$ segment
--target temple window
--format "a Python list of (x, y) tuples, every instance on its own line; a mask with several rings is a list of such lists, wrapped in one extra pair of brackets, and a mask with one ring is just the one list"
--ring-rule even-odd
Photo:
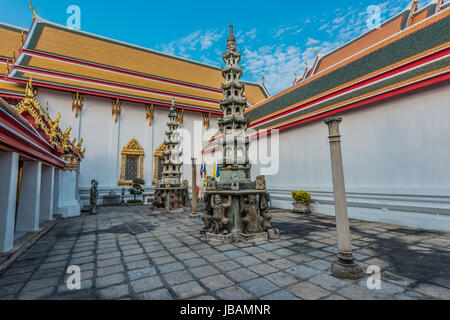
[(143, 161), (144, 153), (143, 148), (139, 144), (135, 138), (133, 138), (122, 148), (121, 155), (122, 156), (121, 165), (120, 177), (118, 183), (119, 186), (128, 186), (132, 185), (133, 179), (138, 178), (143, 179)]
[(157, 181), (162, 179), (163, 163), (164, 158), (163, 154), (167, 149), (167, 145), (163, 143), (154, 151), (153, 156), (154, 167), (153, 174), (152, 185), (155, 185)]

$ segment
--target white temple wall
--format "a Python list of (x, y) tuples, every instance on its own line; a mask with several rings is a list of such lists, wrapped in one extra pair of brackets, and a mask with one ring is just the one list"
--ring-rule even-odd
[[(440, 86), (369, 107), (344, 114), (340, 128), (342, 139), (342, 150), (349, 216), (353, 218), (445, 231), (450, 231), (450, 171), (448, 167), (450, 160), (450, 149), (448, 143), (450, 136), (450, 127), (447, 122), (450, 117), (450, 110), (448, 102), (450, 98), (450, 86)], [(334, 215), (331, 168), (327, 127), (322, 120), (280, 132), (280, 167), (277, 174), (266, 176), (273, 207), (292, 209), (291, 190), (306, 190), (312, 193), (312, 210), (320, 213)], [(259, 165), (253, 165), (252, 178), (259, 174)]]
[[(40, 88), (39, 90), (38, 99), (44, 107), (48, 101), (50, 114), (53, 119), (61, 112), (60, 126), (64, 131), (68, 126), (72, 126), (71, 139), (83, 137), (83, 145), (86, 149), (85, 158), (81, 162), (78, 177), (78, 187), (81, 206), (87, 206), (89, 202), (89, 192), (92, 178), (99, 182), (98, 188), (99, 194), (98, 204), (102, 204), (102, 197), (112, 191), (120, 194), (123, 187), (118, 185), (121, 161), (121, 150), (134, 136), (144, 150), (143, 169), (143, 175), (146, 183), (145, 191), (150, 193), (153, 189), (152, 183), (153, 175), (153, 153), (163, 141), (165, 137), (166, 125), (169, 108), (154, 106), (154, 118), (150, 127), (145, 115), (145, 104), (126, 101), (121, 101), (121, 114), (115, 123), (112, 114), (112, 99), (88, 95), (84, 95), (82, 110), (77, 119), (72, 111), (72, 93)], [(191, 140), (191, 150), (194, 151), (194, 121), (202, 126), (202, 135), (206, 131), (202, 124), (202, 113), (185, 110), (183, 128), (190, 132)], [(183, 175), (182, 179), (187, 179), (191, 185), (191, 152), (189, 152), (189, 162), (184, 162), (182, 167)], [(195, 156), (198, 160), (197, 168), (198, 176), (197, 184), (201, 184), (199, 172), (201, 160), (201, 151), (202, 145), (195, 149)], [(217, 116), (212, 115), (210, 119), (210, 126), (209, 137), (217, 131)], [(131, 197), (128, 192), (129, 187), (125, 187), (125, 198)]]

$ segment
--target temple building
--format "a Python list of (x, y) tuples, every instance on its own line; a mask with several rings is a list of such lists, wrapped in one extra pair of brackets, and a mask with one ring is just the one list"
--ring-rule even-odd
[(60, 128), (61, 114), (52, 119), (47, 108), (42, 107), (36, 97), (36, 92), (30, 80), (25, 89), (25, 97), (14, 107), (10, 105), (4, 100), (0, 98), (0, 177), (2, 181), (0, 188), (0, 253), (7, 252), (13, 248), (15, 240), (38, 231), (43, 224), (54, 219), (54, 213), (67, 217), (80, 214), (80, 210), (76, 180), (79, 164), (85, 154), (82, 138), (78, 143), (76, 138), (71, 140), (71, 126), (64, 131)]
[[(239, 53), (231, 47), (224, 56), (227, 67), (222, 68), (174, 56), (55, 24), (35, 15), (29, 30), (0, 23), (0, 176), (4, 182), (0, 188), (0, 251), (9, 251), (14, 241), (24, 233), (37, 230), (41, 222), (52, 220), (55, 213), (67, 217), (79, 215), (82, 208), (88, 206), (91, 179), (98, 181), (98, 204), (102, 205), (103, 197), (131, 185), (134, 177), (145, 180), (145, 192), (152, 192), (156, 183), (164, 178), (178, 182), (179, 178), (164, 169), (168, 148), (166, 143), (167, 115), (171, 114), (171, 121), (190, 133), (191, 145), (196, 137), (195, 129), (200, 122), (200, 135), (212, 137), (206, 148), (193, 149), (191, 155), (207, 165), (208, 177), (213, 171), (213, 166), (219, 164), (221, 174), (217, 187), (238, 182), (240, 187), (254, 184), (249, 178), (265, 175), (264, 189), (269, 193), (272, 207), (292, 209), (291, 191), (303, 190), (311, 192), (311, 211), (334, 215), (334, 205), (327, 129), (322, 120), (335, 115), (341, 116), (342, 151), (349, 217), (450, 232), (450, 151), (448, 147), (450, 108), (450, 2), (432, 0), (420, 10), (416, 1), (380, 25), (325, 55), (317, 54), (314, 64), (295, 78), (292, 86), (271, 97), (262, 82), (254, 83), (240, 80)], [(252, 160), (252, 155), (259, 154), (257, 141), (263, 136), (279, 148), (268, 157), (269, 164)], [(221, 134), (230, 131), (234, 139), (240, 129), (249, 130), (242, 146), (222, 144)], [(176, 170), (191, 185), (191, 163), (185, 160)], [(268, 174), (263, 170), (273, 164), (276, 170)], [(201, 193), (205, 192), (201, 178), (197, 175)], [(215, 152), (224, 147), (224, 153)]]
[[(72, 128), (71, 134), (79, 141), (82, 135), (87, 152), (76, 177), (77, 193), (81, 207), (89, 205), (89, 192), (92, 178), (98, 181), (98, 205), (103, 204), (103, 197), (112, 191), (119, 195), (123, 187), (130, 186), (134, 177), (141, 178), (145, 181), (145, 192), (151, 192), (156, 182), (162, 178), (162, 167), (166, 126), (167, 116), (173, 97), (176, 103), (177, 120), (182, 128), (192, 133), (191, 138), (193, 142), (194, 123), (199, 123), (203, 134), (217, 126), (217, 117), (222, 113), (219, 105), (222, 94), (220, 87), (222, 76), (220, 67), (181, 58), (73, 29), (47, 21), (36, 15), (29, 30), (0, 23), (0, 96), (13, 106), (24, 98), (24, 87), (31, 77), (34, 87), (38, 92), (37, 99), (43, 105), (48, 105), (48, 112), (53, 117), (61, 113), (61, 126)], [(268, 92), (261, 83), (247, 83), (246, 97), (251, 105), (269, 97)], [(185, 162), (180, 168), (184, 178), (191, 180), (191, 164)], [(192, 156), (201, 159), (201, 145)]]
[[(273, 141), (279, 143), (279, 156), (275, 174), (266, 174), (267, 186), (273, 207), (292, 209), (291, 191), (303, 190), (311, 192), (311, 211), (324, 214), (334, 214), (334, 205), (327, 129), (322, 119), (338, 115), (344, 117), (341, 125), (343, 161), (349, 214), (351, 218), (384, 222), (415, 227), (450, 231), (450, 172), (447, 167), (450, 162), (449, 136), (450, 100), (450, 2), (432, 1), (421, 9), (417, 9), (417, 1), (412, 1), (411, 5), (373, 30), (324, 55), (317, 55), (314, 64), (286, 90), (246, 108), (245, 113), (250, 120), (249, 128), (259, 133), (275, 130), (280, 134)], [(219, 133), (202, 152), (205, 159), (220, 158)], [(252, 176), (258, 175), (267, 164), (252, 163)], [(257, 133), (253, 132), (249, 150), (255, 150)], [(273, 142), (268, 135), (268, 146)], [(213, 172), (210, 164), (207, 172)]]

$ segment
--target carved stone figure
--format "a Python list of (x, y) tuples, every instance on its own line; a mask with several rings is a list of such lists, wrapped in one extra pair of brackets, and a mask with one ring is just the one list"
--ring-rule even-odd
[(170, 200), (169, 209), (171, 210), (180, 208), (181, 203), (178, 191), (173, 190), (171, 191), (170, 192)]
[(183, 180), (180, 186), (183, 188), (185, 188), (189, 187), (189, 183), (188, 180)]
[(164, 207), (164, 201), (166, 196), (166, 192), (164, 191), (159, 190), (155, 192), (154, 200), (155, 206), (155, 208), (160, 208)]
[(208, 176), (207, 179), (207, 183), (206, 190), (210, 191), (211, 190), (216, 190), (216, 182), (214, 178), (210, 176)]
[(261, 226), (263, 230), (263, 231), (267, 231), (272, 228), (271, 227), (271, 221), (272, 217), (270, 213), (269, 212), (269, 193), (265, 193), (261, 195), (259, 207), (260, 207), (260, 214), (262, 218), (262, 221)]
[(91, 180), (90, 199), (90, 214), (96, 215), (94, 214), (98, 213), (96, 211), (98, 196), (98, 189), (97, 191), (98, 182), (94, 179), (92, 180)]
[(231, 188), (231, 190), (235, 191), (239, 190), (239, 185), (238, 178), (236, 174), (235, 173), (232, 177)]
[[(188, 189), (182, 189), (182, 194), (183, 206), (185, 207), (189, 207), (190, 205), (190, 201)], [(186, 180), (185, 180), (186, 182), (188, 181)]]
[(255, 195), (250, 194), (248, 197), (248, 204), (245, 203), (245, 198), (241, 196), (241, 205), (240, 203), (241, 210), (241, 214), (243, 213), (245, 214), (242, 220), (244, 227), (243, 234), (259, 233), (263, 231), (261, 226), (263, 218), (258, 215), (258, 207), (257, 200)]
[(217, 234), (225, 234), (225, 235), (229, 233), (228, 227), (229, 225), (229, 221), (225, 214), (226, 208), (230, 207), (232, 203), (232, 199), (231, 194), (228, 198), (227, 203), (223, 203), (221, 194), (215, 194), (211, 199), (212, 215), (206, 215), (205, 218), (207, 220), (205, 224), (208, 226), (207, 232)]
[(258, 190), (266, 190), (266, 182), (265, 177), (264, 175), (260, 175), (256, 177), (256, 184), (255, 189)]

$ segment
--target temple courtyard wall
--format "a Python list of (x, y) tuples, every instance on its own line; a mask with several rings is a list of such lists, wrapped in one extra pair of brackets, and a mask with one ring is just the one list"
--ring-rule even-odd
[[(135, 138), (144, 150), (143, 165), (143, 178), (145, 182), (145, 192), (151, 192), (155, 189), (152, 183), (154, 175), (154, 168), (153, 153), (165, 139), (166, 124), (169, 107), (154, 106), (154, 118), (150, 126), (145, 114), (145, 104), (126, 101), (121, 101), (121, 114), (115, 123), (112, 113), (112, 99), (85, 95), (83, 101), (83, 108), (77, 118), (72, 110), (72, 93), (40, 88), (38, 98), (44, 106), (48, 100), (50, 115), (55, 116), (61, 112), (61, 127), (72, 126), (72, 136), (78, 139), (83, 136), (83, 144), (86, 148), (85, 158), (81, 163), (79, 172), (76, 177), (77, 188), (75, 198), (79, 199), (81, 208), (89, 204), (89, 192), (92, 178), (99, 182), (98, 189), (99, 194), (98, 205), (103, 203), (102, 197), (113, 191), (119, 196), (123, 187), (118, 185), (121, 168), (121, 150), (131, 139)], [(190, 132), (191, 146), (198, 135), (194, 138), (194, 126), (196, 121), (201, 131), (201, 136), (207, 131), (202, 124), (202, 112), (184, 111), (182, 128)], [(189, 156), (189, 162), (185, 161), (182, 167), (183, 179), (187, 179), (191, 185), (192, 170)], [(192, 147), (195, 157), (201, 160), (201, 144), (196, 148)], [(212, 128), (217, 127), (216, 116), (212, 115), (209, 120)], [(129, 187), (125, 185), (126, 197), (132, 198), (128, 191)], [(196, 184), (200, 184), (200, 176)], [(217, 130), (209, 128), (210, 132)], [(187, 141), (189, 137), (182, 137)]]
[[(449, 122), (450, 116), (450, 88), (447, 84), (430, 89), (417, 91), (392, 100), (342, 114), (343, 120), (340, 126), (345, 179), (349, 216), (352, 218), (450, 232), (450, 150), (449, 146), (450, 128)], [(311, 192), (312, 202), (311, 208), (313, 212), (334, 215), (334, 205), (330, 157), (327, 126), (319, 120), (279, 132), (279, 170), (271, 175), (266, 175), (267, 187), (271, 197), (273, 207), (292, 209), (291, 190), (305, 190)], [(254, 163), (252, 170), (253, 177), (261, 173), (261, 164)], [(256, 150), (253, 142), (250, 149)]]

